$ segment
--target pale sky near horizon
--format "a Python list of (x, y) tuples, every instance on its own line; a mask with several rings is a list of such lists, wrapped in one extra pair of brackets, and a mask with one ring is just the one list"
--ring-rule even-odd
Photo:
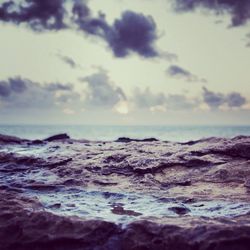
[[(105, 14), (105, 27), (91, 34), (85, 26), (81, 30), (76, 28), (54, 29), (45, 28), (38, 32), (29, 26), (28, 22), (8, 18), (0, 13), (0, 123), (10, 124), (25, 123), (44, 124), (48, 123), (77, 124), (118, 124), (122, 125), (137, 124), (250, 124), (250, 44), (250, 39), (247, 35), (250, 31), (249, 15), (246, 22), (236, 27), (229, 27), (233, 15), (227, 11), (218, 16), (212, 11), (199, 10), (177, 13), (171, 4), (174, 0), (134, 0), (95, 0), (83, 1), (91, 12), (90, 18), (98, 18), (100, 13)], [(114, 45), (114, 37), (108, 38), (114, 30), (122, 32), (118, 26), (113, 25), (118, 19), (123, 21), (122, 25), (127, 25), (124, 34), (135, 34), (127, 29), (133, 29), (133, 25), (137, 25), (139, 31), (144, 21), (148, 36), (154, 32), (156, 37), (148, 43), (158, 55), (148, 56), (151, 50), (140, 52), (141, 45), (128, 45), (129, 39)], [(126, 49), (126, 55), (116, 56), (115, 48)], [(125, 11), (131, 11), (136, 14), (128, 19), (122, 18)], [(0, 1), (0, 5), (9, 1)], [(156, 25), (154, 30), (152, 22)]]

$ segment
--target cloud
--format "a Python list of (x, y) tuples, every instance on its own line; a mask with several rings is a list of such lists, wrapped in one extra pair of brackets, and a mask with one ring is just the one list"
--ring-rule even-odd
[(224, 95), (220, 93), (216, 93), (208, 90), (207, 88), (203, 87), (203, 99), (206, 104), (210, 107), (213, 108), (217, 108), (223, 104), (225, 103), (225, 97)]
[(230, 93), (226, 95), (221, 93), (217, 93), (209, 90), (207, 88), (203, 87), (203, 100), (211, 109), (215, 109), (219, 108), (223, 105), (225, 105), (229, 108), (239, 108), (246, 104), (247, 103), (246, 98), (241, 95), (240, 93), (234, 92)]
[(178, 61), (178, 55), (174, 53), (172, 53), (165, 51), (160, 51), (159, 55), (160, 57), (161, 58), (166, 60), (170, 62), (174, 62)]
[(246, 104), (246, 98), (241, 95), (242, 94), (235, 92), (233, 92), (228, 95), (227, 94), (226, 100), (228, 104), (229, 107), (240, 107)]
[(114, 21), (113, 25), (108, 25), (103, 14), (99, 14), (98, 18), (88, 18), (88, 12), (82, 9), (82, 7), (75, 6), (74, 12), (75, 14), (75, 21), (80, 29), (90, 34), (95, 35), (101, 37), (106, 41), (116, 57), (124, 57), (130, 54), (130, 52), (135, 52), (144, 57), (154, 57), (158, 55), (157, 51), (154, 47), (154, 43), (157, 38), (156, 29), (156, 25), (152, 17), (130, 11), (123, 12), (121, 18)]
[(76, 62), (74, 59), (68, 56), (63, 55), (59, 54), (57, 54), (57, 56), (60, 60), (61, 58), (61, 61), (70, 66), (72, 69), (81, 68), (81, 67), (82, 66), (77, 63)]
[(125, 11), (122, 15), (121, 19), (116, 19), (113, 26), (108, 29), (105, 34), (106, 39), (108, 42), (114, 53), (118, 57), (123, 57), (127, 55), (131, 52), (136, 52), (140, 55), (146, 57), (154, 57), (158, 55), (154, 47), (154, 42), (157, 38), (156, 31), (156, 24), (151, 16), (144, 16), (143, 14), (139, 14), (131, 11)]
[(167, 96), (166, 104), (166, 108), (169, 110), (191, 110), (197, 107), (198, 103), (196, 99), (190, 99), (186, 96), (182, 94), (171, 94)]
[(175, 65), (171, 65), (167, 70), (166, 72), (169, 77), (177, 79), (182, 79), (189, 82), (206, 82), (206, 80), (205, 79), (201, 79), (195, 75), (193, 74), (189, 71), (184, 69), (179, 66)]
[(49, 30), (58, 30), (66, 28), (66, 26), (64, 22), (64, 18), (66, 13), (64, 6), (64, 0), (26, 0), (18, 3), (16, 3), (13, 1), (4, 1), (0, 8), (0, 19), (5, 22), (11, 22), (17, 24), (25, 23), (32, 29), (36, 31)]
[[(33, 30), (41, 32), (50, 30), (75, 29), (82, 31), (86, 34), (98, 37), (105, 41), (116, 57), (123, 57), (127, 56), (132, 52), (136, 53), (144, 57), (154, 57), (159, 56), (154, 46), (154, 43), (157, 38), (156, 25), (152, 17), (130, 11), (123, 12), (121, 18), (114, 21), (113, 25), (109, 25), (105, 19), (105, 15), (101, 13), (96, 17), (93, 17), (90, 10), (86, 4), (85, 0), (23, 0), (17, 3), (13, 1), (4, 1), (0, 6), (0, 20), (4, 22), (10, 22), (18, 25), (23, 23)], [(65, 62), (74, 67), (74, 62), (68, 58), (63, 58)]]
[(69, 100), (77, 95), (73, 90), (72, 86), (68, 84), (54, 83), (46, 84), (42, 84), (34, 82), (30, 80), (19, 77), (13, 77), (15, 78), (10, 78), (4, 81), (0, 81), (0, 100), (2, 105), (2, 109), (35, 109), (51, 109), (57, 106), (63, 105), (65, 103)]
[(247, 99), (237, 92), (232, 92), (228, 94), (217, 93), (209, 90), (203, 86), (202, 93), (202, 98), (198, 97), (190, 97), (186, 95), (182, 94), (168, 94), (161, 92), (156, 93), (152, 92), (150, 88), (143, 89), (137, 88), (134, 91), (133, 95), (130, 100), (133, 104), (136, 109), (144, 109), (149, 110), (154, 112), (157, 111), (166, 112), (164, 111), (199, 110), (209, 109), (213, 110), (220, 109), (224, 109), (228, 110), (236, 108), (244, 108), (247, 103)]
[(246, 38), (247, 42), (246, 47), (250, 47), (250, 34), (249, 32), (246, 36)]
[(12, 93), (20, 93), (24, 92), (27, 88), (27, 80), (23, 80), (19, 77), (15, 77), (17, 78), (9, 78), (8, 81), (0, 81), (0, 98), (5, 98), (9, 97)]
[(166, 98), (164, 94), (162, 93), (154, 93), (149, 89), (151, 88), (147, 88), (143, 90), (139, 88), (136, 88), (132, 99), (133, 102), (137, 108), (145, 109), (149, 109), (156, 106), (164, 106), (166, 101)]
[(175, 110), (179, 110), (184, 109), (182, 110), (192, 109), (197, 105), (195, 100), (191, 100), (186, 96), (181, 94), (177, 95), (178, 94), (173, 94), (165, 95), (165, 93), (161, 92), (157, 93), (153, 93), (150, 89), (151, 88), (147, 88), (143, 90), (136, 88), (133, 95), (132, 100), (136, 108), (143, 109), (147, 109), (153, 111), (158, 111)]
[(116, 86), (110, 79), (107, 74), (108, 73), (103, 70), (98, 71), (100, 72), (94, 73), (94, 74), (81, 79), (83, 81), (87, 83), (87, 94), (85, 100), (85, 106), (89, 107), (90, 108), (99, 108), (103, 109), (112, 108), (120, 102), (125, 101), (127, 98), (125, 94), (121, 88)]
[(193, 11), (197, 9), (203, 9), (210, 10), (216, 13), (217, 15), (227, 13), (231, 15), (231, 26), (236, 27), (234, 26), (238, 26), (245, 25), (250, 19), (250, 1), (248, 0), (172, 0), (174, 4), (175, 10), (182, 12), (191, 11)]

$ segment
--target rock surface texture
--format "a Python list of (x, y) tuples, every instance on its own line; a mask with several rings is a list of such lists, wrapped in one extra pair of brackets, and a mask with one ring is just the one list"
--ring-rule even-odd
[(120, 138), (114, 142), (92, 142), (85, 140), (73, 140), (64, 133), (44, 140), (30, 141), (8, 136), (0, 135), (0, 250), (41, 250), (45, 249), (60, 250), (107, 250), (111, 249), (120, 250), (126, 249), (131, 250), (157, 249), (178, 250), (250, 250), (250, 137), (240, 136), (231, 139), (217, 138), (210, 138), (181, 143), (159, 141), (152, 138), (141, 140), (135, 140), (128, 138)]

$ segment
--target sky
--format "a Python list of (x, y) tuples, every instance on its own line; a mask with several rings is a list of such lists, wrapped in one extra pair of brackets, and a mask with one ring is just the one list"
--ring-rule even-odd
[(128, 125), (249, 125), (250, 119), (250, 0), (233, 1), (229, 0), (112, 0), (16, 0), (12, 1), (0, 0), (0, 124), (81, 124)]

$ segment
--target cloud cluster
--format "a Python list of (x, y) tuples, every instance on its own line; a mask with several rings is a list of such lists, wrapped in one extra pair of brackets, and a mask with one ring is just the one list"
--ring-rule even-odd
[(100, 70), (100, 71), (89, 76), (81, 79), (82, 81), (87, 83), (87, 94), (85, 98), (85, 105), (89, 108), (112, 108), (117, 104), (120, 102), (125, 101), (127, 98), (125, 94), (121, 88), (116, 86), (109, 78), (107, 74), (104, 70)]
[(122, 14), (121, 19), (116, 19), (112, 27), (106, 31), (105, 36), (107, 41), (117, 57), (123, 57), (129, 54), (130, 51), (136, 52), (141, 55), (145, 57), (152, 57), (157, 56), (157, 52), (153, 46), (154, 42), (157, 38), (156, 31), (156, 26), (154, 21), (152, 17), (147, 17), (142, 14), (138, 14), (131, 11), (127, 11)]
[(21, 2), (17, 1), (4, 1), (0, 7), (0, 19), (5, 22), (12, 22), (16, 24), (26, 23), (30, 28), (37, 31), (46, 30), (59, 30), (67, 27), (64, 22), (64, 18), (66, 13), (64, 6), (64, 0), (26, 0)]
[(58, 105), (59, 106), (62, 104), (67, 103), (70, 99), (74, 99), (73, 97), (78, 96), (73, 91), (72, 85), (58, 83), (42, 84), (18, 77), (13, 77), (15, 78), (10, 78), (5, 81), (0, 81), (0, 99), (1, 105), (6, 109), (35, 109), (33, 108), (41, 109), (50, 109)]
[(142, 110), (154, 112), (177, 111), (186, 111), (199, 110), (204, 108), (212, 110), (223, 109), (227, 110), (245, 108), (247, 105), (247, 99), (238, 92), (233, 92), (226, 94), (214, 92), (204, 87), (203, 88), (200, 96), (192, 98), (184, 94), (170, 94), (163, 92), (154, 92), (149, 88), (144, 89), (136, 88), (132, 95), (126, 95), (123, 89), (112, 82), (106, 71), (100, 69), (95, 73), (81, 79), (81, 90), (76, 91), (71, 84), (66, 84), (55, 82), (43, 84), (19, 77), (10, 78), (4, 81), (0, 81), (0, 112), (5, 112), (10, 113), (31, 110), (36, 113), (42, 111), (48, 112), (53, 111), (70, 115), (74, 114), (83, 110), (90, 111), (111, 112), (115, 111), (121, 114), (126, 114), (138, 110)]
[(199, 8), (200, 8), (213, 11), (217, 14), (229, 13), (231, 16), (231, 26), (238, 26), (245, 25), (250, 19), (250, 1), (248, 0), (172, 0), (174, 4), (175, 9), (178, 11), (184, 12), (189, 11), (193, 11)]
[(133, 95), (131, 102), (135, 105), (136, 108), (143, 109), (147, 109), (152, 111), (156, 111), (177, 110), (182, 110), (191, 109), (195, 107), (196, 104), (197, 106), (196, 100), (189, 100), (186, 96), (181, 94), (177, 95), (178, 94), (172, 94), (166, 95), (166, 94), (162, 92), (158, 93), (154, 93), (148, 88), (142, 90), (138, 88), (136, 88)]
[(22, 80), (23, 79), (17, 78), (11, 78), (7, 80), (9, 81), (0, 81), (0, 98), (7, 98), (13, 93), (20, 93), (24, 92), (27, 88), (27, 82)]
[(189, 82), (206, 82), (206, 80), (202, 78), (202, 79), (197, 76), (193, 74), (189, 71), (179, 66), (175, 65), (170, 65), (166, 72), (169, 77), (177, 79), (182, 79)]
[(0, 21), (13, 23), (17, 25), (21, 24), (25, 24), (34, 31), (39, 31), (39, 32), (51, 30), (57, 31), (64, 29), (76, 29), (82, 31), (86, 34), (96, 36), (104, 40), (112, 51), (116, 57), (124, 57), (134, 52), (144, 57), (154, 57), (158, 55), (154, 45), (157, 38), (156, 26), (152, 17), (130, 11), (125, 11), (122, 15), (120, 19), (116, 19), (112, 25), (108, 24), (105, 18), (105, 15), (100, 13), (97, 17), (93, 17), (90, 10), (87, 5), (85, 0), (23, 0), (14, 2), (13, 0), (5, 1), (0, 6)]
[(153, 93), (148, 87), (144, 90), (137, 88), (134, 92), (131, 102), (134, 104), (135, 108), (141, 109), (145, 109), (153, 111), (180, 110), (198, 110), (205, 105), (212, 110), (223, 108), (227, 109), (240, 108), (247, 104), (246, 98), (237, 92), (232, 92), (228, 94), (217, 93), (209, 90), (207, 88), (203, 87), (201, 95), (201, 99), (200, 97), (191, 98), (184, 94), (166, 94), (162, 92), (158, 93)]
[(222, 106), (222, 105), (226, 105), (230, 108), (239, 108), (246, 104), (247, 103), (246, 98), (241, 95), (241, 94), (237, 92), (233, 92), (226, 95), (221, 93), (217, 93), (209, 90), (207, 88), (203, 87), (203, 93), (202, 98), (203, 96), (203, 101), (212, 109), (216, 109)]

